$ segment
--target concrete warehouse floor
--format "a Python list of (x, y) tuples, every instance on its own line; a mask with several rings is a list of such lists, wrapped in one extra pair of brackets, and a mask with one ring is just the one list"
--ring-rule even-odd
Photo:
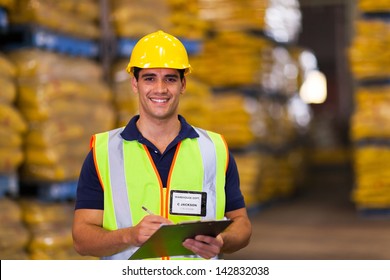
[(314, 170), (307, 180), (307, 185), (301, 193), (287, 201), (275, 203), (264, 209), (251, 213), (250, 217), (253, 224), (253, 234), (249, 246), (233, 254), (225, 255), (224, 259), (295, 260), (355, 260), (390, 259), (390, 214), (380, 216), (356, 210), (355, 206), (350, 199), (353, 182), (352, 172), (348, 167), (341, 168), (329, 168)]

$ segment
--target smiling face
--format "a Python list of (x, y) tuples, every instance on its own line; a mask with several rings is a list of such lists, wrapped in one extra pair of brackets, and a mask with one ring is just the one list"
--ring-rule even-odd
[(139, 109), (140, 115), (148, 118), (161, 120), (168, 119), (173, 117), (177, 119), (179, 101), (180, 95), (184, 92), (186, 84), (185, 78), (180, 79), (179, 71), (175, 69), (161, 68), (152, 68), (148, 69), (140, 69), (138, 80), (134, 77), (132, 79), (132, 87), (134, 92), (139, 94)]

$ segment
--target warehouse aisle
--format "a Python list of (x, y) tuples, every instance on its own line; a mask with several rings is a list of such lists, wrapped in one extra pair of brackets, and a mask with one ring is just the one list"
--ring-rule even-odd
[(311, 172), (312, 176), (308, 178), (307, 185), (302, 193), (288, 201), (276, 203), (267, 208), (252, 214), (251, 219), (253, 223), (253, 235), (250, 245), (244, 249), (231, 255), (225, 255), (225, 259), (245, 259), (294, 260), (311, 259), (315, 260), (328, 259), (345, 259), (349, 260), (370, 259), (390, 259), (390, 221), (389, 216), (382, 217), (364, 214), (357, 212), (350, 199), (350, 193), (353, 183), (350, 168), (330, 168)]

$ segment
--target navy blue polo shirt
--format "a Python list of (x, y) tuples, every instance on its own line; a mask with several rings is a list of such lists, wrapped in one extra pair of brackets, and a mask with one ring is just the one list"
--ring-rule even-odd
[[(139, 118), (138, 114), (132, 118), (124, 129), (121, 135), (125, 140), (136, 140), (140, 143), (146, 145), (149, 150), (162, 181), (163, 187), (166, 187), (169, 172), (174, 156), (177, 144), (185, 138), (195, 138), (199, 136), (192, 126), (188, 124), (184, 118), (179, 115), (179, 119), (181, 124), (181, 129), (178, 135), (168, 146), (162, 155), (155, 146), (151, 142), (144, 138), (137, 128), (136, 123)], [(79, 178), (78, 184), (75, 209), (104, 209), (104, 194), (97, 173), (94, 162), (92, 149), (88, 154), (83, 164)], [(244, 199), (239, 187), (239, 176), (235, 160), (229, 151), (230, 156), (226, 176), (226, 183), (225, 187), (226, 199), (226, 203), (225, 212), (227, 212), (245, 207)]]

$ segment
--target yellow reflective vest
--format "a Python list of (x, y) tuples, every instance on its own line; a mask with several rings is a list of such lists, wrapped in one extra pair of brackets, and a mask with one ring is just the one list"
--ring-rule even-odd
[[(147, 147), (135, 140), (129, 141), (122, 138), (121, 134), (123, 127), (94, 135), (91, 142), (97, 174), (104, 192), (104, 204), (103, 227), (108, 230), (114, 230), (138, 224), (147, 213), (141, 209), (143, 205), (154, 213), (169, 219), (175, 223), (192, 220), (223, 219), (225, 208), (225, 178), (229, 155), (226, 143), (221, 135), (201, 129), (195, 128), (200, 137), (196, 138), (186, 138), (178, 144), (168, 177), (167, 186), (163, 187), (159, 174)], [(171, 199), (174, 191), (188, 191), (206, 194), (205, 213), (197, 216), (171, 213)], [(130, 247), (124, 251), (103, 259), (128, 259), (139, 247)]]

